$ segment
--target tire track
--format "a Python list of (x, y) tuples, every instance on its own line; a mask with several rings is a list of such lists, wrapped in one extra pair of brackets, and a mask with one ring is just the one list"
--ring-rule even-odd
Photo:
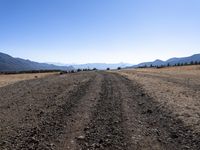
[[(141, 102), (147, 99), (143, 96), (143, 92), (140, 91), (139, 87), (133, 87), (130, 81), (118, 75), (115, 75), (118, 80), (117, 85), (118, 83), (119, 90), (122, 96), (123, 100), (123, 116), (125, 120), (123, 124), (125, 129), (126, 129), (126, 139), (128, 143), (128, 147), (127, 149), (131, 150), (135, 149), (140, 150), (161, 150), (174, 149), (174, 145), (168, 144), (168, 145), (167, 149), (158, 139), (158, 134), (156, 129), (154, 128), (149, 128), (148, 121), (146, 120), (146, 116), (141, 112), (139, 108), (140, 104), (144, 104)], [(146, 110), (141, 110), (146, 113), (148, 110), (144, 109)]]
[(126, 149), (126, 145), (124, 131), (122, 124), (123, 122), (122, 111), (122, 102), (120, 98), (121, 96), (115, 86), (115, 78), (110, 74), (105, 73), (107, 74), (104, 74), (104, 80), (102, 86), (102, 92), (99, 100), (92, 115), (91, 122), (90, 122), (85, 130), (85, 138), (80, 140), (79, 141), (82, 148), (83, 149), (116, 149), (114, 150), (121, 149)]
[(89, 88), (86, 95), (81, 98), (78, 107), (71, 112), (71, 114), (72, 114), (70, 118), (68, 118), (67, 124), (65, 130), (65, 136), (61, 139), (66, 139), (61, 144), (59, 149), (72, 150), (80, 149), (79, 144), (78, 146), (77, 139), (78, 139), (82, 138), (84, 135), (84, 129), (89, 122), (90, 121), (91, 113), (92, 110), (95, 106), (100, 96), (101, 86), (103, 78), (101, 74), (98, 74), (97, 76), (90, 87)]

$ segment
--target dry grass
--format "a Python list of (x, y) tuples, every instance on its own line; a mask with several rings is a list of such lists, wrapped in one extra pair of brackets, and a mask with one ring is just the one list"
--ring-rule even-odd
[(131, 69), (118, 71), (118, 73), (129, 78), (129, 79), (134, 80), (141, 84), (148, 94), (164, 107), (169, 110), (176, 115), (178, 119), (180, 119), (184, 122), (186, 126), (189, 126), (194, 129), (195, 132), (200, 132), (200, 100), (199, 102), (200, 94), (200, 66), (199, 65), (195, 66), (173, 67), (158, 69)]
[(159, 73), (163, 74), (178, 75), (187, 75), (200, 76), (200, 65), (195, 65), (193, 66), (188, 66), (172, 67), (161, 68), (159, 69), (151, 68), (135, 69), (139, 72), (148, 73)]
[(56, 73), (27, 73), (25, 74), (14, 74), (4, 75), (0, 75), (0, 87), (1, 87), (11, 84), (18, 82), (18, 81), (27, 80), (38, 78), (40, 78), (55, 74), (58, 74)]

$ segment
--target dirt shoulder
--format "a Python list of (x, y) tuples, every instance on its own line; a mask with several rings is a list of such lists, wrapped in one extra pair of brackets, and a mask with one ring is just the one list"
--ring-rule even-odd
[(55, 149), (58, 144), (62, 141), (62, 136), (64, 133), (67, 123), (66, 118), (70, 117), (73, 110), (80, 103), (80, 99), (86, 94), (90, 86), (95, 80), (96, 74), (94, 73), (78, 73), (76, 74), (63, 75), (55, 76), (51, 76), (44, 78), (39, 79), (22, 81), (2, 88), (0, 88), (0, 96), (1, 94), (0, 103), (0, 149)]
[(193, 129), (194, 132), (199, 133), (200, 131), (200, 121), (199, 117), (200, 113), (200, 104), (199, 100), (200, 94), (200, 75), (199, 77), (200, 71), (199, 66), (189, 66), (187, 67), (175, 67), (163, 69), (143, 69), (129, 70), (125, 70), (118, 72), (120, 74), (129, 79), (133, 81), (137, 81), (144, 89), (146, 93), (156, 100), (162, 107), (168, 109), (179, 119), (184, 122), (185, 125)]
[(196, 132), (195, 134), (193, 129), (185, 125), (185, 123), (176, 116), (169, 108), (165, 107), (161, 104), (155, 99), (148, 94), (141, 84), (140, 84), (135, 80), (130, 80), (127, 78), (118, 77), (121, 81), (121, 90), (124, 96), (123, 98), (124, 100), (123, 102), (125, 118), (127, 118), (127, 121), (125, 121), (126, 127), (128, 129), (127, 135), (129, 135), (129, 139), (131, 139), (132, 149), (155, 149), (153, 150), (167, 149), (165, 150), (172, 149), (176, 150), (183, 149), (195, 149), (193, 150), (199, 149), (200, 139), (200, 133)]

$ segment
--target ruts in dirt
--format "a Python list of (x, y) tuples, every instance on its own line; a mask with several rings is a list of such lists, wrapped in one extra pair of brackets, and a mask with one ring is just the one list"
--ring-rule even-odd
[(157, 149), (192, 149), (196, 150), (200, 149), (200, 138), (199, 133), (195, 133), (182, 122), (175, 117), (173, 113), (165, 109), (151, 98), (137, 81), (132, 81), (118, 74), (114, 73), (100, 71), (98, 72), (79, 73), (63, 75), (57, 75), (49, 77), (20, 82), (0, 88), (0, 149), (5, 150), (22, 149), (27, 150), (43, 149), (50, 150), (81, 149), (85, 150), (90, 149), (106, 149), (115, 150), (119, 149), (123, 150), (130, 149), (150, 149), (148, 150)]

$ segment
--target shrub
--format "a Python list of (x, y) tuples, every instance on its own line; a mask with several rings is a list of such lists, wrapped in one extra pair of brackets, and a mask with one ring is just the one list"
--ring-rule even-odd
[(82, 69), (77, 69), (77, 73), (78, 72), (82, 71)]

